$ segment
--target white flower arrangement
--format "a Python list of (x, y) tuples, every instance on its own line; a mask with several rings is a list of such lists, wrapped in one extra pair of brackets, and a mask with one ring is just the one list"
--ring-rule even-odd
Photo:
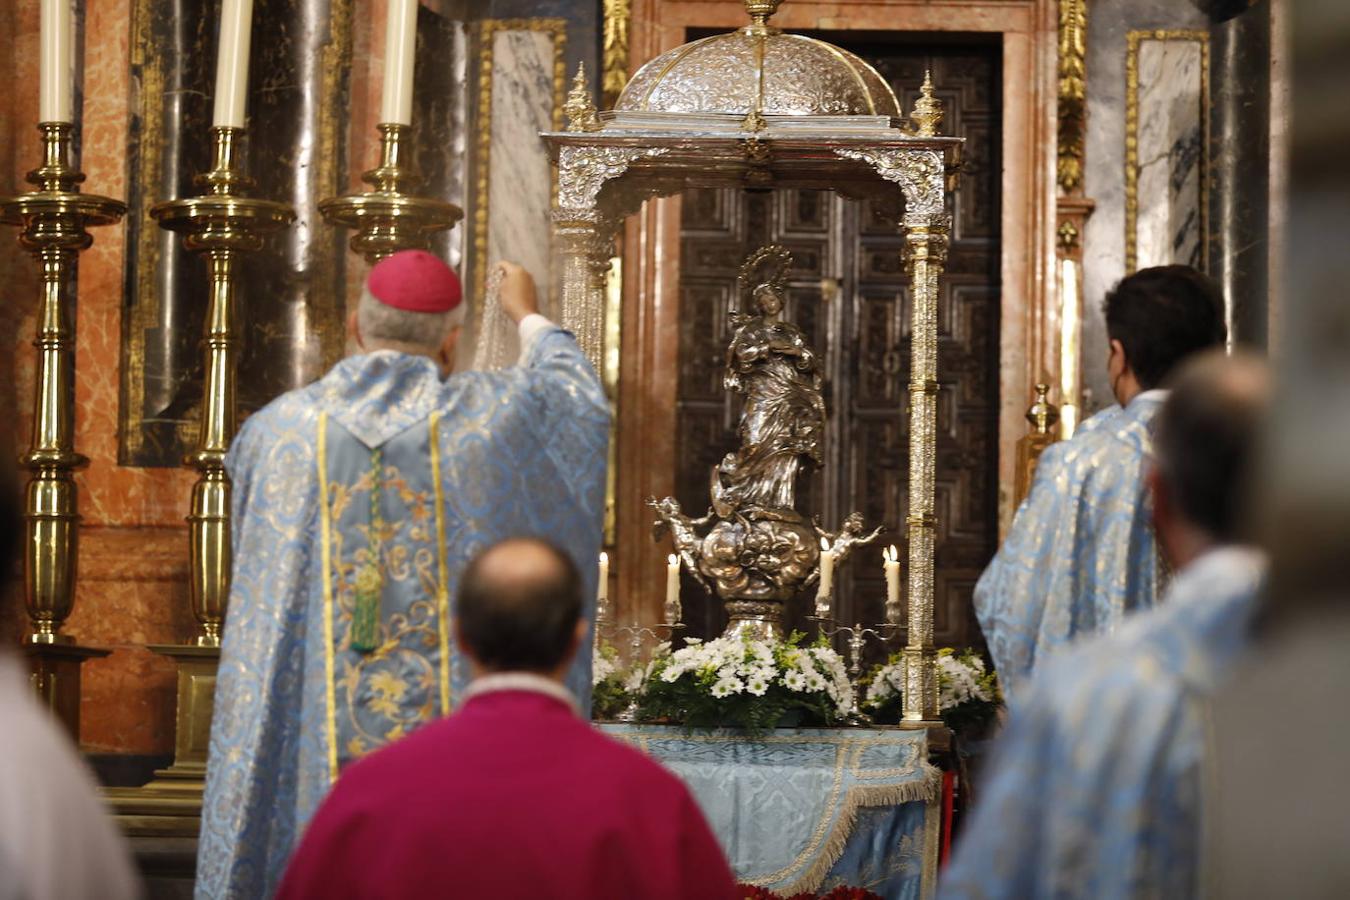
[(598, 642), (593, 646), (592, 665), (592, 687), (598, 686), (612, 678), (619, 673), (619, 667), (616, 656), (612, 648)]
[(690, 638), (683, 648), (652, 660), (639, 697), (649, 716), (677, 719), (692, 727), (711, 727), (715, 724), (739, 725), (754, 731), (770, 727), (789, 709), (805, 709), (829, 720), (847, 715), (853, 701), (853, 691), (842, 658), (829, 646), (799, 646), (800, 635), (785, 641), (767, 641), (736, 637), (724, 637), (705, 642)]
[[(939, 711), (950, 726), (977, 722), (990, 715), (1002, 699), (995, 673), (987, 669), (983, 659), (972, 650), (956, 651), (951, 648), (943, 648), (938, 651), (937, 661), (939, 680)], [(882, 719), (889, 712), (899, 712), (905, 688), (903, 658), (897, 654), (884, 665), (874, 668), (868, 680), (863, 707)]]

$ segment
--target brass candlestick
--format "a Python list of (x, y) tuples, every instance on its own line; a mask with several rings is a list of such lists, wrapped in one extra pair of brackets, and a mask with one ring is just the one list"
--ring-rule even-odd
[(292, 207), (278, 202), (248, 198), (241, 193), (253, 184), (239, 167), (236, 155), (243, 128), (213, 127), (214, 153), (212, 170), (194, 179), (206, 191), (205, 195), (159, 203), (150, 212), (162, 227), (183, 233), (186, 249), (205, 252), (211, 281), (206, 327), (206, 368), (201, 425), (195, 449), (184, 462), (200, 474), (193, 488), (190, 517), (190, 599), (200, 630), (193, 643), (200, 647), (218, 647), (228, 598), (231, 562), (230, 527), (230, 485), (223, 460), (236, 426), (235, 381), (237, 337), (233, 326), (238, 262), (241, 253), (261, 249), (263, 235), (288, 225), (295, 217)]
[(324, 200), (319, 205), (320, 212), (330, 224), (348, 227), (356, 231), (350, 242), (351, 250), (362, 254), (370, 264), (403, 249), (428, 249), (432, 235), (451, 227), (463, 217), (460, 207), (446, 201), (412, 194), (421, 181), (407, 163), (405, 146), (410, 130), (410, 126), (394, 123), (382, 123), (377, 126), (381, 134), (381, 162), (378, 167), (363, 173), (362, 180), (373, 187), (371, 191)]
[(39, 693), (78, 739), (79, 665), (88, 657), (106, 655), (106, 651), (75, 646), (73, 638), (59, 630), (73, 609), (78, 557), (78, 495), (73, 473), (87, 464), (87, 458), (74, 451), (74, 298), (67, 293), (68, 276), (77, 269), (78, 253), (93, 244), (87, 227), (116, 224), (127, 210), (123, 201), (79, 192), (78, 186), (86, 177), (69, 163), (73, 124), (64, 122), (39, 123), (43, 141), (43, 163), (26, 177), (36, 190), (0, 199), (0, 222), (20, 227), (19, 241), (41, 264), (42, 280), (36, 342), (39, 359), (30, 450), (21, 461), (33, 473), (26, 490), (25, 599), (31, 630), (25, 640), (34, 668), (34, 681)]

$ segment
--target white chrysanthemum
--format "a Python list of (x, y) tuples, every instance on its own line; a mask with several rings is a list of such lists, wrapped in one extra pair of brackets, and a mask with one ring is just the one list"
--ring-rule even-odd
[(597, 649), (593, 653), (592, 673), (593, 677), (593, 686), (597, 686), (617, 673), (618, 667), (616, 663)]
[(769, 686), (767, 681), (760, 677), (751, 677), (746, 683), (746, 691), (755, 696), (763, 696), (767, 691)]
[(786, 672), (783, 677), (784, 685), (790, 690), (800, 692), (805, 690), (807, 682), (806, 677), (803, 673), (798, 670), (793, 669)]
[(807, 690), (814, 692), (824, 691), (826, 687), (826, 680), (818, 674), (813, 673), (806, 676), (806, 680)]
[(741, 692), (745, 686), (738, 678), (723, 678), (714, 683), (711, 689), (711, 695), (715, 698), (720, 699), (728, 696), (732, 694)]

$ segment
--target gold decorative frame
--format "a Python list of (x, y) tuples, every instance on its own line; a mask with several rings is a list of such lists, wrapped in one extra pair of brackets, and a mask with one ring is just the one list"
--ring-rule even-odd
[(602, 69), (600, 84), (603, 108), (609, 109), (613, 107), (627, 82), (630, 68), (630, 42), (631, 0), (603, 0), (604, 13), (602, 55)]
[[(551, 33), (554, 38), (554, 68), (552, 125), (555, 131), (562, 128), (566, 77), (566, 20), (557, 18), (527, 18), (523, 19), (486, 19), (479, 23), (480, 46), (477, 103), (478, 138), (474, 162), (472, 262), (473, 302), (480, 302), (485, 290), (488, 244), (492, 114), (493, 42), (496, 33), (506, 31), (537, 31)], [(552, 168), (551, 192), (557, 195), (557, 165)]]
[(1086, 116), (1086, 58), (1087, 0), (1060, 0), (1058, 31), (1058, 140), (1057, 181), (1064, 193), (1081, 193), (1084, 167)]
[(1127, 37), (1126, 77), (1125, 196), (1125, 274), (1133, 273), (1137, 267), (1138, 174), (1139, 81), (1138, 62), (1140, 46), (1144, 41), (1187, 41), (1199, 43), (1201, 48), (1200, 89), (1201, 144), (1199, 190), (1200, 240), (1202, 267), (1208, 263), (1209, 213), (1210, 111), (1209, 106), (1210, 86), (1209, 79), (1210, 57), (1209, 35), (1207, 31), (1182, 29), (1145, 29), (1129, 31)]

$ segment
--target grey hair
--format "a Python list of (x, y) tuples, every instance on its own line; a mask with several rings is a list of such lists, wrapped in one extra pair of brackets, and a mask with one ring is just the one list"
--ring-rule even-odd
[(456, 308), (444, 313), (423, 313), (397, 309), (386, 305), (374, 298), (367, 289), (363, 288), (357, 311), (357, 319), (360, 335), (367, 344), (384, 342), (401, 344), (419, 348), (436, 349), (453, 328), (463, 325), (465, 304), (461, 302)]

